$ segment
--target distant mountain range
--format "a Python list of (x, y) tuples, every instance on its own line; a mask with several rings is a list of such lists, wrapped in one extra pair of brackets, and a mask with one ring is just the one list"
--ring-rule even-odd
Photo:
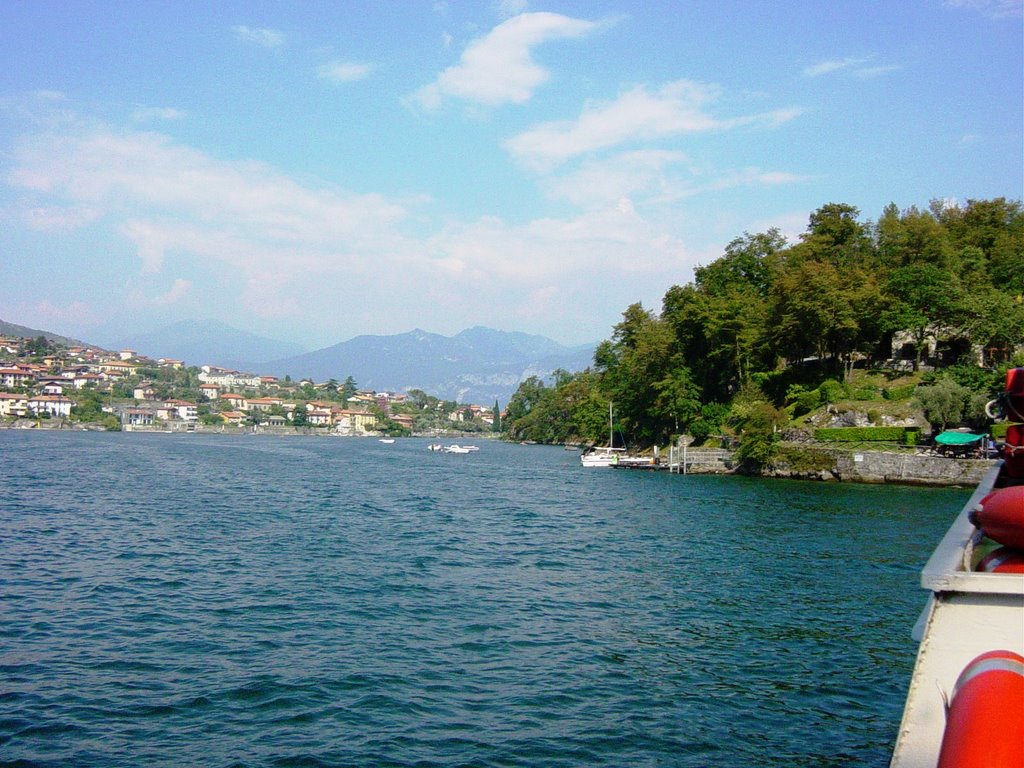
[[(475, 327), (449, 337), (418, 330), (395, 335), (364, 335), (320, 350), (306, 352), (298, 345), (244, 332), (215, 320), (178, 322), (150, 333), (134, 335), (102, 346), (111, 350), (131, 349), (154, 359), (164, 357), (184, 360), (188, 365), (214, 365), (257, 373), (320, 381), (352, 377), (360, 388), (401, 392), (417, 389), (442, 399), (489, 405), (496, 401), (506, 405), (521, 381), (533, 375), (545, 379), (558, 369), (576, 373), (592, 364), (595, 344), (567, 347), (543, 336)], [(88, 345), (83, 342), (47, 332), (0, 321), (0, 334), (31, 337), (43, 336), (68, 345)]]
[(418, 389), (442, 399), (489, 405), (496, 400), (505, 405), (521, 381), (531, 376), (548, 377), (554, 370), (579, 371), (591, 365), (595, 345), (567, 347), (542, 336), (476, 327), (448, 337), (419, 330), (388, 336), (362, 336), (319, 350), (274, 361), (265, 366), (268, 372), (279, 376), (310, 377), (318, 381), (333, 378), (340, 380), (351, 375), (361, 388), (391, 391)]
[(30, 338), (34, 339), (41, 336), (57, 343), (67, 346), (89, 346), (84, 342), (47, 331), (40, 330), (0, 320), (0, 336)]
[(297, 355), (305, 351), (300, 345), (268, 338), (236, 329), (222, 322), (213, 320), (177, 322), (152, 332), (134, 335), (119, 340), (108, 347), (116, 350), (131, 349), (154, 359), (165, 358), (181, 359), (190, 365), (214, 365), (227, 368), (257, 371), (269, 361)]

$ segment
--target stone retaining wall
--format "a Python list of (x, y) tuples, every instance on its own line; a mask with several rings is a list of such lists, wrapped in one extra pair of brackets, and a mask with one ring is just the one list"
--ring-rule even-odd
[(845, 451), (833, 449), (820, 449), (831, 457), (833, 464), (831, 468), (811, 471), (799, 471), (783, 465), (764, 471), (768, 476), (831, 480), (867, 483), (894, 483), (942, 486), (973, 486), (978, 484), (993, 464), (994, 460), (957, 458), (906, 452)]

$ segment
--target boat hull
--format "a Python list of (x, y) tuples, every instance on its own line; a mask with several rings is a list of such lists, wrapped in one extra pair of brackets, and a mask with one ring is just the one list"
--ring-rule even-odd
[(1016, 573), (990, 573), (973, 571), (974, 548), (980, 535), (970, 520), (980, 501), (991, 492), (999, 476), (1000, 468), (997, 464), (975, 491), (925, 566), (921, 580), (922, 586), (931, 591), (927, 605), (912, 633), (919, 644), (904, 711), (890, 768), (936, 768), (947, 723), (947, 707), (953, 696), (959, 675), (976, 657), (994, 650), (1005, 649), (1024, 656), (1024, 576)]

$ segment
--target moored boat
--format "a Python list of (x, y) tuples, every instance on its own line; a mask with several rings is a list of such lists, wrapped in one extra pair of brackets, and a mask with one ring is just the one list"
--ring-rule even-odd
[[(1009, 428), (998, 460), (974, 492), (922, 570), (921, 584), (931, 592), (926, 606), (912, 633), (919, 646), (890, 768), (932, 768), (950, 766), (986, 766), (1000, 768), (1022, 765), (1024, 728), (1024, 573), (1012, 568), (992, 567), (993, 559), (1014, 560), (1023, 552), (1024, 526), (1024, 428)], [(1014, 419), (1019, 395), (1024, 395), (1024, 367), (1008, 372), (1004, 414)]]
[(463, 446), (456, 444), (451, 444), (453, 445), (446, 446), (442, 449), (445, 453), (460, 454), (467, 454), (475, 452), (479, 450), (479, 447), (471, 445)]
[(581, 454), (581, 465), (584, 467), (611, 467), (616, 465), (619, 459), (619, 455), (624, 450), (620, 448), (602, 447), (597, 447)]
[(583, 452), (580, 457), (582, 467), (595, 468), (613, 467), (618, 463), (620, 454), (624, 452), (623, 448), (614, 448), (614, 436), (612, 404), (609, 402), (609, 440), (607, 446), (593, 447)]

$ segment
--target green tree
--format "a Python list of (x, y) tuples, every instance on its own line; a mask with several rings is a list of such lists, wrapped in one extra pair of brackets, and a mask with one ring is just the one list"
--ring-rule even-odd
[(734, 406), (732, 421), (739, 437), (739, 445), (737, 449), (737, 458), (746, 469), (754, 471), (758, 471), (771, 464), (776, 454), (779, 429), (787, 423), (787, 417), (784, 411), (776, 408), (759, 393), (750, 392)]
[(779, 277), (773, 287), (770, 315), (771, 334), (775, 348), (784, 356), (792, 360), (814, 355), (820, 359), (830, 355), (836, 357), (853, 346), (859, 330), (854, 309), (838, 268), (828, 262), (800, 261)]
[(890, 308), (885, 313), (882, 321), (887, 330), (907, 330), (911, 332), (915, 341), (916, 353), (914, 369), (919, 370), (924, 343), (929, 334), (947, 331), (957, 326), (963, 320), (964, 298), (953, 274), (936, 266), (925, 263), (913, 263), (893, 270), (890, 274), (886, 286), (886, 291), (891, 298)]
[(352, 399), (358, 390), (356, 383), (353, 377), (351, 375), (346, 378), (339, 391), (339, 393), (343, 402), (347, 402)]
[(949, 425), (958, 424), (962, 421), (966, 407), (971, 396), (971, 390), (957, 383), (948, 377), (942, 377), (931, 386), (925, 385), (917, 387), (915, 394), (915, 400), (924, 412), (929, 422), (940, 430), (945, 430)]

